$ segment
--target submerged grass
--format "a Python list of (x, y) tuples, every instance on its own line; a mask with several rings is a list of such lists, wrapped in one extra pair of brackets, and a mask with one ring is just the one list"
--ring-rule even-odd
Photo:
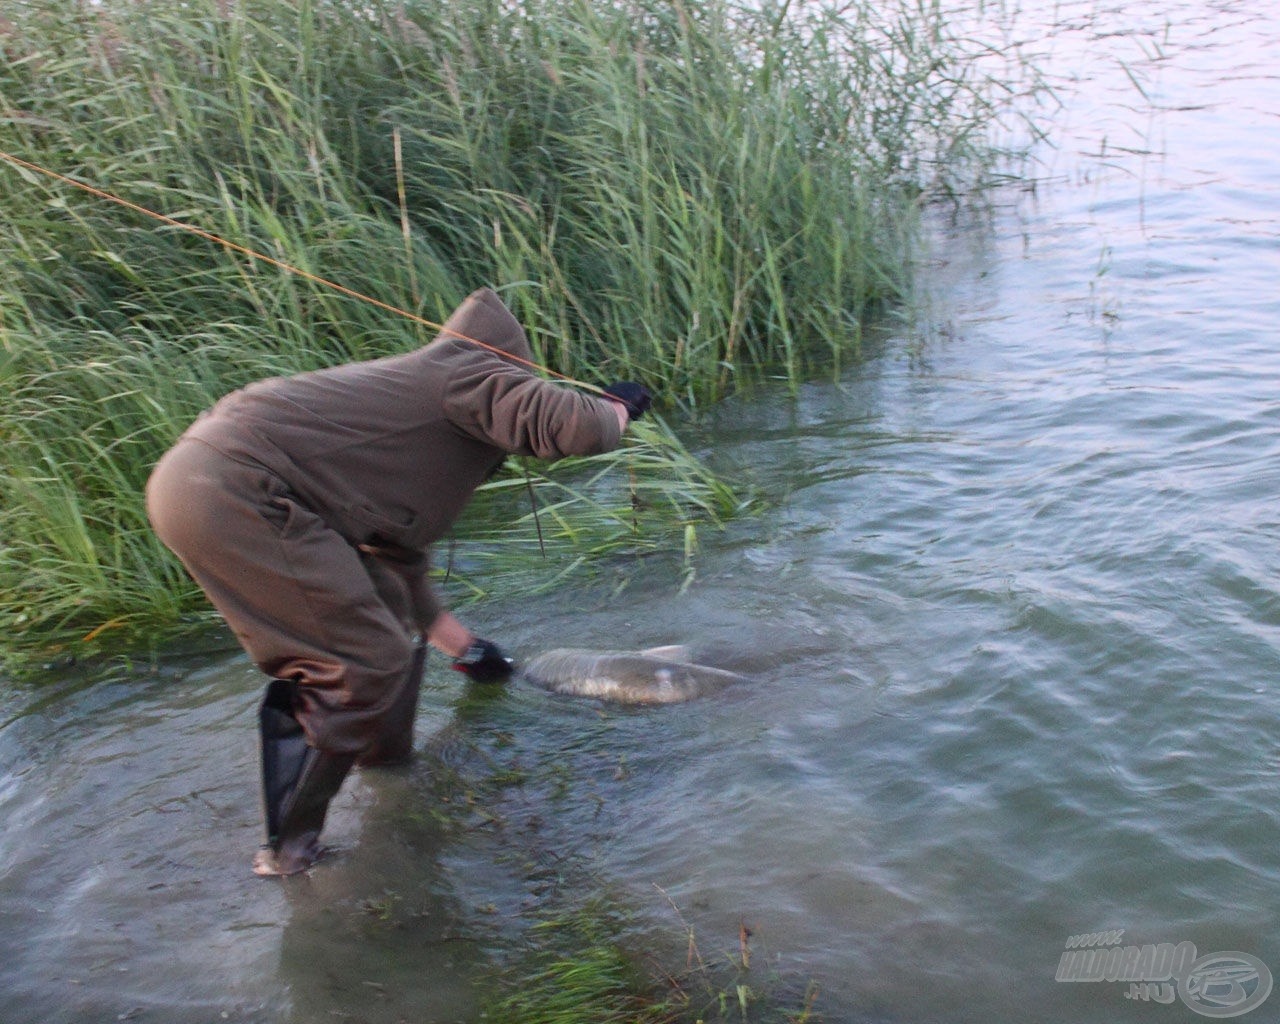
[[(919, 197), (975, 180), (989, 160), (983, 133), (997, 113), (998, 91), (974, 72), (976, 45), (948, 35), (947, 18), (931, 0), (761, 4), (659, 0), (191, 0), (49, 1), (7, 4), (0, 26), (0, 148), (437, 322), (477, 285), (497, 286), (527, 328), (541, 362), (583, 380), (643, 379), (670, 409), (688, 410), (766, 372), (792, 381), (857, 357), (866, 320), (907, 294)], [(194, 588), (149, 532), (140, 501), (148, 468), (192, 418), (221, 394), (252, 379), (400, 351), (430, 340), (423, 326), (4, 162), (0, 257), (0, 640), (9, 658), (57, 643), (72, 651), (157, 636), (205, 608)], [(538, 480), (544, 532), (568, 565), (653, 546), (693, 552), (698, 527), (731, 512), (740, 501), (658, 426), (621, 452)], [(514, 546), (536, 550), (531, 531), (479, 514), (461, 535), (479, 579), (492, 581)], [(495, 509), (521, 479), (496, 484)]]
[(670, 956), (637, 950), (638, 937), (631, 933), (627, 910), (616, 901), (597, 893), (550, 914), (531, 929), (523, 952), (500, 977), (481, 1009), (480, 1019), (511, 1024), (711, 1024), (814, 1024), (823, 1019), (817, 1007), (820, 993), (812, 982), (796, 987), (752, 962), (750, 929), (742, 925), (735, 953), (709, 962), (699, 950), (692, 930), (685, 926), (686, 962), (674, 971), (664, 963)]
[(617, 939), (616, 910), (590, 907), (546, 921), (536, 927), (526, 960), (503, 981), (500, 995), (491, 998), (480, 1019), (508, 1024), (578, 1024), (589, 1019), (594, 1024), (674, 1024), (679, 1018), (678, 1004), (668, 1001), (625, 951)]

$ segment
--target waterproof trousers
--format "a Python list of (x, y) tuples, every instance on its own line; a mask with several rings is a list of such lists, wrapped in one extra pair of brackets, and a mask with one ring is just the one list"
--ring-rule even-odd
[(283, 483), (265, 468), (230, 458), (197, 440), (184, 440), (161, 459), (148, 484), (148, 511), (157, 534), (180, 558), (261, 669), (272, 678), (260, 711), (264, 808), (268, 843), (254, 861), (254, 871), (265, 875), (290, 874), (307, 868), (320, 854), (319, 836), (329, 805), (353, 764), (380, 765), (408, 761), (425, 650), (418, 634), (411, 581), (375, 555), (359, 551), (294, 498)]
[(394, 720), (411, 722), (420, 674), (418, 630), (409, 581), (376, 557), (364, 554), (297, 500), (277, 476), (259, 465), (230, 458), (197, 439), (182, 440), (161, 459), (148, 482), (146, 507), (159, 538), (179, 557), (260, 669), (269, 676), (297, 683), (293, 712), (310, 746), (327, 753), (361, 756), (381, 741)]

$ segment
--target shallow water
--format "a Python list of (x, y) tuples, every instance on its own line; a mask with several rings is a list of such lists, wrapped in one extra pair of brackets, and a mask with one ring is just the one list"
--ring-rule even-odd
[[(550, 647), (683, 643), (754, 680), (708, 701), (651, 710), (609, 709), (520, 687), (490, 698), (464, 694), (437, 659), (423, 696), (419, 763), (409, 772), (355, 777), (336, 805), (328, 835), (341, 852), (308, 878), (269, 884), (247, 874), (259, 833), (253, 710), (261, 680), (237, 652), (212, 653), (168, 674), (8, 694), (0, 715), (0, 1018), (11, 1024), (66, 1021), (471, 1021), (486, 982), (536, 912), (598, 889), (636, 913), (634, 942), (683, 962), (686, 925), (708, 961), (737, 953), (741, 923), (752, 929), (753, 983), (797, 993), (813, 979), (827, 1020), (852, 1022), (1197, 1021), (1192, 1008), (1132, 999), (1127, 983), (1054, 981), (1068, 936), (1123, 928), (1125, 944), (1194, 942), (1199, 952), (1242, 951), (1280, 972), (1280, 824), (1274, 780), (1280, 765), (1280, 554), (1280, 392), (1280, 288), (1280, 22), (1269, 0), (1082, 2), (1024, 4), (1020, 33), (1044, 59), (1059, 102), (1026, 180), (997, 192), (990, 218), (938, 214), (929, 323), (894, 339), (840, 382), (729, 402), (698, 430), (708, 458), (779, 500), (778, 510), (702, 539), (698, 580), (678, 595), (679, 569), (651, 562), (628, 568), (630, 586), (489, 602), (470, 617), (525, 655)], [(1278, 994), (1243, 1020), (1277, 1020)]]

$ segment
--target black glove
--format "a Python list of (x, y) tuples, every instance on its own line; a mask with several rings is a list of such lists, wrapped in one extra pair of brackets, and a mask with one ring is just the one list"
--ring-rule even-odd
[(492, 683), (505, 681), (512, 675), (514, 668), (514, 661), (503, 653), (496, 645), (487, 640), (475, 638), (463, 656), (453, 662), (453, 668), (467, 675), (471, 680), (481, 683)]
[(603, 388), (604, 393), (612, 396), (622, 401), (628, 412), (629, 420), (633, 421), (642, 417), (652, 404), (652, 396), (648, 389), (638, 383), (626, 381), (620, 381)]

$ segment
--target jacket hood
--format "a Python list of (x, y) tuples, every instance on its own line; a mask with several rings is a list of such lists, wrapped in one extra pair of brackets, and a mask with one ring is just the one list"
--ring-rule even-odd
[(495, 292), (486, 287), (474, 292), (456, 309), (445, 323), (435, 343), (471, 345), (477, 341), (524, 361), (532, 361), (533, 353), (524, 330)]

